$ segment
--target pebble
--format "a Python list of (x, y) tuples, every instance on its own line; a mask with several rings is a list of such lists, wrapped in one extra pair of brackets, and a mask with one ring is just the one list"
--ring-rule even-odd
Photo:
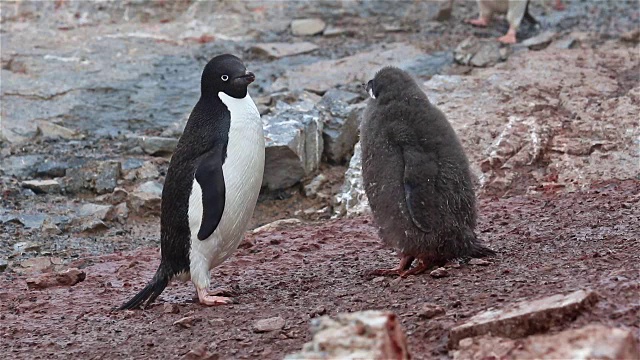
[(178, 139), (174, 138), (162, 137), (151, 137), (143, 136), (139, 138), (139, 143), (141, 147), (144, 152), (150, 155), (158, 156), (162, 156), (170, 154), (174, 151), (178, 143)]
[(484, 266), (488, 266), (492, 263), (486, 260), (477, 258), (472, 258), (468, 263), (469, 265)]
[(8, 267), (8, 260), (4, 259), (0, 259), (0, 272), (4, 272)]
[(424, 304), (418, 313), (418, 316), (422, 318), (429, 319), (430, 319), (437, 316), (445, 314), (446, 312), (444, 308), (438, 305), (430, 303), (426, 303), (428, 304)]
[(447, 277), (449, 274), (447, 270), (443, 267), (440, 267), (430, 272), (430, 276), (434, 277), (435, 278), (440, 278)]
[(179, 306), (176, 304), (165, 303), (163, 306), (163, 313), (168, 314), (178, 314), (180, 311)]
[(58, 286), (73, 286), (80, 282), (84, 281), (86, 277), (86, 273), (83, 271), (76, 268), (71, 268), (64, 271), (53, 273), (45, 273), (35, 278), (30, 278), (26, 280), (27, 285), (29, 289), (43, 289)]
[(298, 36), (309, 36), (318, 34), (322, 32), (326, 27), (326, 23), (322, 19), (316, 18), (309, 18), (307, 19), (296, 19), (291, 22), (291, 30), (293, 35)]
[(313, 197), (317, 194), (320, 187), (328, 180), (326, 176), (322, 174), (319, 174), (310, 181), (304, 188), (304, 192), (306, 197)]
[(184, 328), (190, 328), (196, 320), (197, 319), (193, 316), (186, 316), (188, 317), (184, 317), (174, 322), (173, 325)]
[(254, 332), (259, 333), (268, 332), (282, 329), (285, 325), (285, 321), (281, 316), (264, 319), (259, 320), (254, 323), (253, 328)]

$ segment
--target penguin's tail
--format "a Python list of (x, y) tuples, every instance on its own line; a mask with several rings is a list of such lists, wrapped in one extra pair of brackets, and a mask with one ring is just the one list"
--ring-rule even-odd
[(472, 230), (469, 230), (463, 235), (466, 239), (466, 252), (466, 256), (473, 258), (477, 258), (495, 256), (496, 252), (488, 247), (482, 244), (480, 240)]
[(120, 306), (118, 310), (130, 310), (138, 308), (145, 302), (145, 307), (154, 301), (163, 291), (167, 286), (171, 278), (170, 272), (161, 264), (150, 282), (130, 300), (121, 306)]

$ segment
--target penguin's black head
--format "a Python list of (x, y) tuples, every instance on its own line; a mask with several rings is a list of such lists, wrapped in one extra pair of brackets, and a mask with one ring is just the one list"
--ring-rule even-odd
[(377, 72), (374, 78), (367, 83), (366, 90), (369, 95), (373, 99), (377, 99), (386, 95), (394, 95), (399, 94), (407, 90), (412, 90), (417, 85), (412, 77), (404, 71), (396, 67), (389, 66), (383, 68)]
[(255, 75), (247, 70), (240, 58), (230, 54), (224, 54), (212, 58), (205, 67), (201, 80), (202, 96), (213, 95), (217, 96), (218, 92), (223, 92), (228, 95), (235, 98), (244, 98), (247, 94), (247, 88), (249, 84), (255, 80)]

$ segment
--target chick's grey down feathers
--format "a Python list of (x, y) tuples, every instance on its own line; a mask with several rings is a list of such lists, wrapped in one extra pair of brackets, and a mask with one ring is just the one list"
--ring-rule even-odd
[(493, 251), (481, 245), (474, 232), (477, 216), (475, 198), (468, 161), (455, 132), (442, 112), (432, 105), (425, 94), (408, 74), (398, 68), (384, 67), (366, 87), (372, 95), (365, 112), (361, 132), (364, 185), (382, 240), (404, 255), (430, 259), (433, 263), (442, 263), (454, 258), (477, 257), (492, 255)]

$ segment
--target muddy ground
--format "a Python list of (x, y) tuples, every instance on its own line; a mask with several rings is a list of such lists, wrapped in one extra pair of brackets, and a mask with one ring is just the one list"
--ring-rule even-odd
[[(554, 12), (547, 3), (534, 3), (532, 10), (542, 21), (542, 28), (524, 26), (520, 33), (522, 40), (552, 28), (560, 37), (577, 31), (583, 42), (578, 50), (590, 55), (583, 68), (573, 71), (610, 77), (619, 87), (595, 81), (576, 93), (562, 89), (561, 95), (586, 98), (585, 118), (601, 112), (600, 103), (619, 101), (634, 112), (617, 111), (618, 125), (606, 123), (606, 114), (598, 118), (626, 136), (608, 138), (592, 129), (582, 131), (580, 141), (587, 139), (587, 153), (573, 158), (551, 142), (536, 162), (516, 166), (533, 176), (512, 179), (496, 191), (489, 187), (480, 192), (478, 233), (499, 255), (487, 266), (448, 264), (449, 277), (434, 279), (427, 274), (403, 279), (367, 277), (369, 269), (395, 265), (394, 251), (382, 247), (369, 217), (328, 220), (332, 213), (311, 211), (331, 207), (331, 198), (305, 198), (300, 186), (261, 195), (250, 229), (281, 219), (299, 218), (305, 225), (250, 234), (233, 257), (212, 272), (212, 283), (237, 299), (234, 305), (209, 308), (194, 303), (192, 284), (173, 283), (152, 307), (144, 311), (116, 312), (111, 310), (132, 296), (152, 276), (159, 259), (159, 222), (156, 216), (139, 217), (131, 214), (126, 221), (108, 223), (108, 228), (79, 233), (74, 208), (84, 202), (106, 202), (94, 193), (35, 194), (19, 186), (26, 177), (2, 174), (0, 216), (46, 214), (52, 219), (63, 218), (56, 229), (26, 226), (18, 220), (0, 223), (0, 352), (14, 358), (175, 358), (204, 347), (213, 357), (277, 359), (300, 348), (309, 338), (309, 319), (319, 315), (367, 309), (390, 309), (399, 315), (415, 359), (448, 358), (447, 333), (452, 326), (485, 309), (589, 287), (599, 293), (602, 299), (591, 309), (555, 332), (593, 322), (631, 329), (640, 340), (640, 175), (637, 140), (628, 141), (639, 130), (636, 123), (640, 77), (636, 43), (619, 42), (620, 34), (639, 27), (636, 2), (571, 2), (565, 12)], [(149, 101), (151, 109), (177, 99), (182, 110), (191, 109), (194, 90), (172, 86), (186, 75), (197, 78), (207, 56), (224, 50), (241, 52), (250, 65), (270, 74), (253, 88), (259, 97), (268, 94), (269, 84), (289, 66), (352, 55), (379, 43), (407, 42), (427, 53), (449, 52), (470, 33), (482, 38), (500, 36), (507, 28), (501, 21), (486, 29), (471, 28), (461, 21), (477, 14), (474, 2), (456, 2), (451, 21), (426, 21), (438, 10), (429, 2), (366, 2), (340, 6), (325, 1), (316, 5), (288, 2), (239, 7), (223, 0), (213, 13), (226, 28), (212, 26), (199, 32), (184, 24), (189, 2), (132, 4), (86, 13), (86, 3), (63, 2), (43, 12), (34, 7), (2, 4), (3, 131), (16, 129), (15, 139), (28, 135), (31, 118), (69, 87), (99, 86), (85, 78), (124, 79), (103, 88), (85, 89), (91, 96), (119, 101)], [(130, 106), (101, 109), (103, 118), (87, 116), (87, 107), (73, 103), (68, 113), (45, 113), (58, 123), (84, 132), (84, 140), (55, 140), (1, 141), (2, 159), (34, 154), (62, 159), (72, 155), (93, 159), (140, 159), (156, 163), (162, 183), (169, 159), (130, 152), (125, 134), (159, 135), (183, 116), (163, 106), (157, 117), (148, 119), (149, 109)], [(441, 105), (454, 120), (466, 117), (472, 104), (505, 116), (459, 130), (464, 144), (471, 148), (483, 137), (497, 138), (502, 128), (497, 124), (511, 114), (544, 117), (546, 113), (516, 97), (503, 97), (500, 76), (492, 76), (491, 69), (477, 72), (449, 61), (438, 73), (460, 75), (463, 81), (432, 90), (439, 102), (459, 96), (454, 105)], [(317, 15), (346, 31), (344, 36), (306, 38), (322, 48), (315, 53), (272, 62), (256, 57), (246, 50), (252, 42), (295, 41), (286, 28), (291, 18)], [(86, 279), (76, 285), (37, 290), (27, 289), (27, 279), (72, 267), (86, 271)], [(75, 82), (55, 72), (61, 68), (68, 72), (81, 65), (41, 61), (44, 55), (72, 59), (77, 48), (89, 48), (90, 67)], [(333, 196), (339, 191), (346, 165), (322, 165), (318, 171), (330, 179), (319, 191)], [(254, 332), (254, 321), (280, 315), (286, 320), (284, 328), (265, 333)], [(520, 53), (494, 72), (505, 77), (527, 66)], [(425, 302), (444, 306), (447, 314), (428, 320), (418, 315)], [(534, 83), (521, 89), (525, 99), (544, 98), (547, 84)], [(163, 35), (155, 40), (121, 39), (101, 35), (118, 32)], [(487, 86), (488, 101), (463, 99), (479, 90), (468, 83)], [(552, 157), (565, 159), (572, 171), (564, 173), (549, 167)], [(549, 54), (548, 59), (574, 62), (575, 53)], [(560, 186), (558, 179), (579, 178), (580, 187)], [(610, 170), (620, 158), (628, 161), (625, 172)], [(121, 62), (112, 75), (105, 64), (117, 58)], [(193, 317), (188, 328), (172, 323), (184, 317)], [(528, 70), (538, 70), (543, 54), (535, 58)], [(152, 83), (165, 75), (169, 86), (157, 87)], [(553, 119), (575, 116), (551, 109)], [(498, 155), (526, 148), (522, 141)], [(136, 184), (120, 179), (119, 185), (129, 190)], [(475, 166), (481, 167), (482, 155), (474, 152)], [(427, 81), (434, 73), (425, 70), (419, 79)], [(571, 127), (563, 119), (561, 135)], [(383, 22), (399, 29), (384, 31)], [(126, 11), (127, 21), (113, 17)], [(550, 73), (565, 65), (550, 64)], [(169, 69), (180, 75), (156, 74)], [(608, 156), (615, 150), (630, 156)], [(593, 167), (594, 161), (613, 166)], [(154, 65), (149, 68), (143, 66), (150, 58)], [(610, 64), (611, 58), (626, 62)], [(25, 241), (29, 248), (15, 247)], [(209, 14), (194, 14), (201, 20)]]
[[(435, 279), (427, 275), (405, 279), (368, 277), (367, 270), (396, 264), (392, 252), (381, 247), (369, 217), (331, 221), (290, 229), (256, 234), (248, 237), (249, 242), (228, 261), (212, 272), (213, 283), (233, 294), (238, 304), (216, 307), (205, 307), (193, 303), (194, 290), (190, 284), (172, 284), (156, 304), (144, 311), (112, 312), (112, 307), (126, 300), (152, 276), (158, 263), (158, 250), (153, 248), (94, 257), (84, 257), (67, 265), (83, 268), (87, 275), (86, 280), (71, 288), (61, 287), (38, 291), (26, 291), (25, 276), (7, 274), (0, 280), (2, 352), (12, 358), (158, 358), (177, 357), (203, 345), (222, 358), (255, 358), (276, 359), (299, 349), (309, 339), (308, 322), (313, 316), (366, 309), (390, 309), (401, 317), (411, 352), (416, 359), (447, 358), (447, 331), (455, 324), (489, 307), (501, 307), (507, 303), (588, 288), (597, 291), (601, 297), (596, 306), (566, 326), (571, 328), (594, 322), (633, 329), (637, 338), (640, 334), (640, 271), (640, 248), (637, 237), (640, 232), (640, 181), (597, 183), (588, 191), (569, 194), (551, 193), (534, 197), (521, 196), (504, 199), (485, 199), (480, 202), (479, 234), (499, 254), (489, 266), (449, 265), (449, 277)], [(285, 328), (267, 333), (254, 333), (254, 321), (279, 315), (286, 320)], [(424, 303), (434, 303), (446, 308), (446, 314), (428, 321), (417, 315)], [(171, 324), (187, 315), (194, 318), (190, 329)], [(165, 313), (165, 304), (177, 304), (179, 313)]]

